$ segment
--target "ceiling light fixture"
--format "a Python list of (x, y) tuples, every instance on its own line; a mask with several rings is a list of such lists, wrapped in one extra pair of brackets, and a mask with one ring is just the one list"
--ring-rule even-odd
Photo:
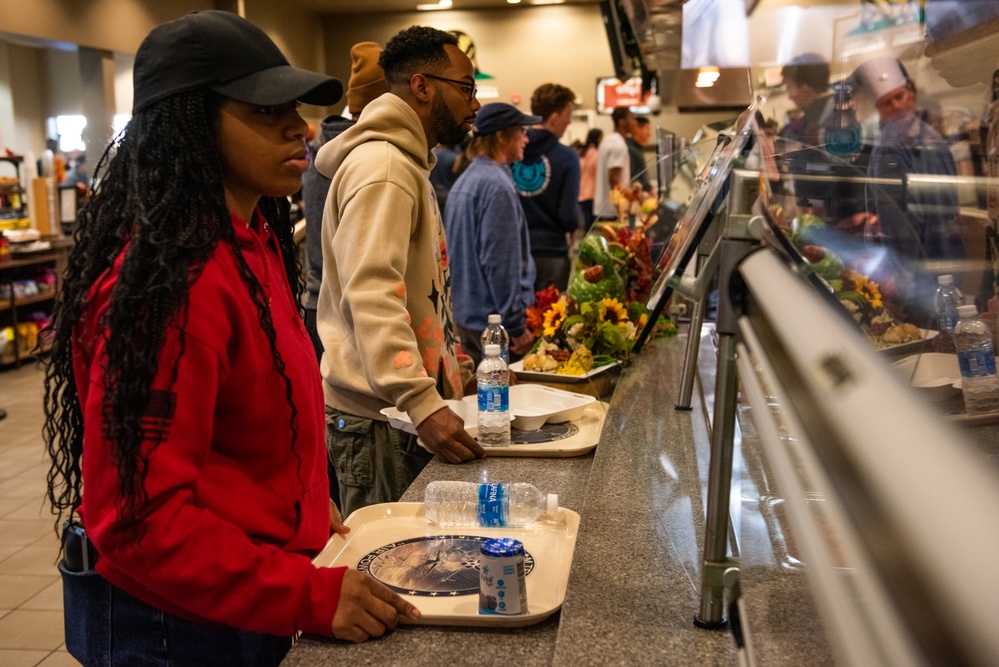
[(521, 0), (508, 0), (506, 1), (510, 4), (519, 4)]
[(720, 76), (719, 68), (712, 66), (699, 68), (697, 78), (695, 82), (695, 87), (703, 88), (708, 87), (712, 87)]
[(416, 7), (418, 11), (434, 11), (451, 9), (452, 4), (452, 0), (441, 0), (437, 3), (427, 4), (418, 4)]

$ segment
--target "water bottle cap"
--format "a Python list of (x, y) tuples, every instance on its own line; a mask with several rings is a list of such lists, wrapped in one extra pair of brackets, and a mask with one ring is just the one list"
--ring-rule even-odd
[(943, 274), (938, 277), (938, 285), (949, 285), (953, 284), (953, 278), (951, 274)]
[(559, 509), (558, 494), (547, 494), (547, 503), (546, 514), (551, 515), (556, 514)]
[(480, 552), (484, 555), (494, 557), (506, 557), (519, 555), (523, 555), (525, 550), (522, 542), (518, 540), (510, 538), (495, 538), (484, 541), (480, 548)]
[(978, 311), (976, 306), (972, 304), (966, 304), (958, 307), (958, 313), (959, 317), (964, 318), (973, 318), (978, 316)]
[(489, 324), (501, 324), (502, 319), (500, 314), (489, 314), (487, 320)]
[(500, 345), (496, 344), (487, 344), (484, 348), (484, 352), (487, 357), (499, 357), (501, 350)]

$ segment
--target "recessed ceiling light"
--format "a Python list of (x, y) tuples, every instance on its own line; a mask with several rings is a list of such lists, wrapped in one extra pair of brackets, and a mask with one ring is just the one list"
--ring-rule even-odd
[(506, 1), (510, 4), (519, 4), (520, 2), (520, 0), (508, 0)]
[(437, 3), (427, 4), (418, 4), (416, 8), (420, 11), (427, 11), (446, 10), (451, 8), (452, 4), (452, 0), (441, 0)]

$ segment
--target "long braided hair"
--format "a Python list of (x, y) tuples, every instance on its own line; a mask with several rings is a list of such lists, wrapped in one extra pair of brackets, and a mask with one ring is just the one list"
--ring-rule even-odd
[[(53, 347), (46, 366), (44, 435), (52, 462), (48, 475), (48, 494), (56, 519), (56, 529), (76, 512), (81, 503), (84, 417), (73, 374), (74, 330), (86, 314), (88, 293), (124, 251), (118, 277), (100, 328), (108, 342), (104, 376), (104, 436), (113, 442), (113, 463), (118, 470), (120, 529), (141, 538), (144, 507), (148, 499), (144, 487), (148, 459), (142, 450), (143, 442), (157, 437), (144, 432), (140, 422), (150, 402), (152, 382), (157, 373), (159, 357), (170, 323), (180, 327), (180, 354), (172, 361), (171, 387), (176, 380), (178, 364), (185, 347), (184, 331), (191, 285), (220, 242), (230, 246), (241, 277), (258, 312), (261, 328), (268, 339), (277, 372), (284, 380), (286, 399), (291, 408), (292, 451), (296, 457), (297, 417), (291, 383), (276, 344), (276, 335), (266, 295), (241, 253), (225, 200), (221, 157), (217, 145), (220, 97), (208, 91), (195, 91), (168, 97), (138, 112), (101, 158), (94, 174), (105, 172), (89, 203), (82, 209), (61, 292), (55, 307)], [(286, 272), (296, 304), (301, 293), (300, 270), (295, 252), (287, 200), (262, 198), (258, 206), (279, 240)]]

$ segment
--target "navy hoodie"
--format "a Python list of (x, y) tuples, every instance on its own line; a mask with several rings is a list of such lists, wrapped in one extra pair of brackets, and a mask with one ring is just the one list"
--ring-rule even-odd
[(558, 138), (554, 133), (543, 129), (533, 129), (528, 132), (529, 142), (525, 148), (523, 161), (512, 164), (512, 172), (526, 217), (528, 225), (532, 255), (538, 257), (553, 257), (564, 256), (568, 251), (567, 235), (577, 229), (580, 219), (578, 200), (580, 177), (580, 159), (574, 150), (559, 143)]

